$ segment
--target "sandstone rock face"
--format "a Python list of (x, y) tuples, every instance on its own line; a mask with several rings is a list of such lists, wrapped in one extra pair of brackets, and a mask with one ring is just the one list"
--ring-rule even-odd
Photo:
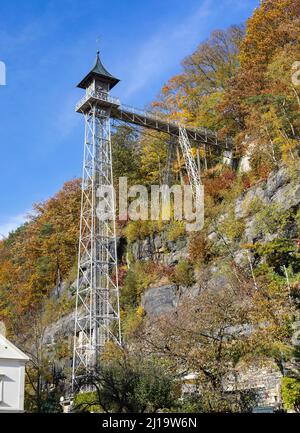
[[(260, 232), (256, 225), (255, 216), (255, 212), (251, 213), (251, 205), (256, 204), (257, 207), (268, 205), (274, 205), (279, 209), (284, 211), (298, 207), (300, 203), (300, 188), (299, 177), (290, 175), (286, 167), (281, 167), (278, 171), (271, 173), (267, 180), (251, 188), (239, 197), (235, 204), (235, 214), (237, 218), (245, 218), (246, 227), (245, 230), (245, 243), (253, 243), (258, 240), (265, 241), (269, 241), (276, 237), (276, 235), (271, 237), (265, 233)], [(292, 232), (286, 236), (289, 237), (293, 237)]]
[[(271, 174), (267, 180), (253, 187), (243, 194), (235, 203), (235, 213), (237, 218), (245, 218), (246, 225), (244, 235), (244, 242), (253, 243), (257, 241), (266, 242), (275, 239), (277, 234), (270, 235), (262, 232), (257, 228), (255, 212), (249, 212), (249, 208), (255, 200), (263, 205), (274, 204), (283, 211), (298, 207), (300, 203), (300, 185), (299, 178), (291, 179), (286, 168), (280, 168), (279, 170)], [(227, 273), (222, 270), (222, 263), (217, 263), (202, 268), (197, 277), (198, 284), (191, 288), (180, 288), (179, 293), (174, 286), (166, 286), (151, 288), (144, 293), (142, 299), (144, 309), (149, 316), (154, 316), (167, 313), (177, 308), (181, 301), (180, 293), (187, 291), (194, 296), (203, 288), (218, 290), (230, 283)], [(262, 406), (270, 406), (276, 409), (281, 403), (280, 389), (282, 374), (276, 366), (271, 364), (266, 366), (254, 365), (249, 368), (239, 370), (235, 379), (239, 382), (238, 389), (253, 389), (257, 394), (257, 405)], [(187, 257), (187, 247), (180, 243), (172, 245), (171, 253), (164, 252), (165, 244), (162, 240), (156, 243), (163, 253), (162, 261), (167, 256), (167, 263), (174, 264), (177, 260)], [(242, 268), (250, 266), (249, 261), (253, 266), (254, 260), (246, 250), (238, 248), (234, 253), (234, 262)], [(219, 242), (216, 232), (212, 229), (208, 236), (210, 240), (216, 244)], [(286, 234), (287, 238), (294, 238), (299, 234), (292, 226)], [(285, 368), (295, 371), (293, 365), (286, 365)], [(226, 386), (228, 391), (233, 389), (229, 382)]]
[(299, 179), (293, 179), (289, 176), (287, 168), (283, 167), (278, 170), (277, 172), (271, 173), (266, 182), (262, 182), (258, 185), (251, 188), (246, 192), (236, 201), (235, 212), (237, 217), (247, 217), (248, 208), (254, 200), (259, 200), (264, 204), (276, 203), (282, 210), (285, 210), (300, 204), (300, 188)]
[[(235, 214), (237, 218), (245, 218), (245, 229), (243, 242), (252, 243), (257, 241), (264, 242), (271, 240), (274, 235), (270, 236), (263, 233), (256, 227), (255, 211), (251, 210), (251, 204), (256, 201), (264, 205), (276, 204), (281, 210), (294, 209), (300, 205), (300, 181), (298, 176), (290, 176), (288, 170), (283, 167), (270, 175), (267, 180), (255, 185), (240, 196), (235, 203)], [(228, 274), (223, 268), (221, 262), (216, 262), (202, 267), (197, 273), (197, 284), (191, 287), (178, 287), (172, 284), (163, 283), (158, 287), (150, 287), (143, 293), (141, 301), (146, 313), (150, 317), (169, 313), (177, 308), (181, 301), (181, 296), (185, 291), (194, 296), (201, 290), (207, 288), (213, 290), (219, 290), (231, 283)], [(175, 241), (167, 240), (166, 233), (162, 232), (142, 240), (138, 240), (127, 246), (127, 262), (139, 260), (148, 261), (154, 261), (172, 266), (188, 257), (188, 240), (182, 236)], [(280, 389), (281, 373), (274, 366), (270, 367), (253, 366), (251, 370), (238, 372), (241, 386), (247, 388), (255, 388), (260, 392), (261, 404), (275, 406), (280, 400)], [(74, 323), (74, 312), (49, 327), (45, 335), (45, 341), (49, 344), (53, 343), (58, 336), (63, 335), (67, 338), (73, 337)], [(233, 259), (237, 266), (244, 268), (254, 264), (254, 258), (250, 256), (247, 250), (237, 247), (233, 254)], [(212, 227), (208, 236), (215, 245), (219, 242), (217, 234)], [(290, 227), (286, 237), (295, 238), (297, 234), (294, 227)], [(60, 292), (64, 293), (64, 287)]]
[(152, 288), (148, 289), (142, 296), (142, 305), (147, 314), (154, 316), (164, 314), (175, 309), (178, 304), (178, 292), (176, 286), (172, 285), (164, 285), (164, 286)]
[(266, 185), (266, 196), (271, 199), (274, 194), (281, 188), (286, 185), (290, 183), (290, 176), (289, 176), (286, 168), (282, 166), (282, 168), (275, 172), (270, 174), (270, 175), (267, 180)]
[(75, 318), (75, 311), (74, 311), (69, 314), (64, 316), (56, 322), (47, 328), (44, 337), (45, 344), (54, 344), (58, 338), (65, 338), (72, 337), (74, 334)]
[(151, 260), (158, 261), (165, 264), (169, 265), (173, 265), (183, 258), (187, 258), (188, 254), (187, 245), (187, 240), (185, 237), (181, 237), (174, 241), (167, 240), (165, 232), (161, 232), (154, 235), (143, 240), (139, 240), (135, 241), (128, 246), (129, 255), (131, 253), (135, 261), (136, 260), (145, 260), (143, 261)]
[(300, 201), (300, 185), (290, 184), (288, 184), (283, 186), (275, 192), (271, 199), (272, 202), (276, 203), (284, 210), (286, 210), (299, 205)]

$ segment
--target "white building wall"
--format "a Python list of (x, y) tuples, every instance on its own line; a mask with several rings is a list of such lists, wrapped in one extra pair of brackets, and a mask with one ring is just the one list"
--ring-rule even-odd
[(24, 412), (24, 397), (25, 375), (25, 365), (28, 360), (29, 362), (29, 357), (20, 350), (8, 340), (4, 336), (3, 328), (2, 326), (0, 336), (0, 412)]
[(22, 412), (24, 409), (24, 392), (25, 370), (25, 366), (23, 361), (15, 360), (0, 359), (0, 380), (1, 384), (0, 389), (0, 412)]

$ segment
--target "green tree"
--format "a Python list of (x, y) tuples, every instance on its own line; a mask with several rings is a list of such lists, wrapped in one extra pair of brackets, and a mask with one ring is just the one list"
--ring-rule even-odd
[(200, 44), (194, 53), (186, 57), (182, 63), (183, 69), (182, 73), (171, 78), (167, 84), (163, 87), (159, 101), (155, 102), (154, 105), (178, 120), (215, 129), (220, 127), (221, 119), (216, 112), (216, 108), (222, 100), (223, 93), (238, 68), (238, 60), (239, 48), (243, 35), (243, 27), (233, 26), (226, 31), (218, 30), (213, 32), (207, 41)]
[(117, 127), (112, 135), (112, 146), (113, 166), (113, 170), (115, 186), (118, 187), (118, 178), (124, 176), (128, 178), (129, 184), (140, 178), (140, 159), (139, 134), (134, 129), (127, 125), (121, 125)]
[(80, 402), (75, 409), (79, 411), (84, 410), (89, 410), (90, 407), (98, 406), (105, 412), (129, 413), (144, 412), (156, 412), (160, 409), (170, 408), (174, 404), (176, 396), (173, 378), (164, 365), (155, 359), (142, 359), (124, 354), (119, 358), (102, 364), (100, 368), (88, 377), (80, 384), (81, 386), (85, 384), (94, 386), (96, 390), (92, 397)]

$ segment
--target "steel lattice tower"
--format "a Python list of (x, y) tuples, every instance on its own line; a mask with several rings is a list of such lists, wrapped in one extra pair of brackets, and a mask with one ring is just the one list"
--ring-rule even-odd
[[(110, 97), (109, 92), (119, 80), (113, 77), (103, 66), (97, 53), (95, 66), (77, 86), (86, 90), (85, 95), (76, 107), (76, 111), (82, 113), (85, 119), (85, 131), (81, 210), (77, 286), (72, 381), (73, 391), (80, 383), (82, 378), (98, 366), (101, 352), (106, 342), (112, 340), (119, 344), (121, 343), (118, 279), (117, 254), (115, 216), (115, 202), (113, 186), (112, 157), (110, 127), (110, 119), (111, 109), (117, 104), (114, 98)], [(102, 209), (105, 208), (106, 218)]]
[[(196, 200), (200, 200), (202, 191), (201, 178), (193, 157), (190, 140), (210, 146), (214, 146), (217, 151), (231, 149), (232, 141), (219, 139), (217, 133), (204, 128), (187, 127), (157, 114), (122, 105), (118, 99), (110, 96), (110, 90), (120, 81), (108, 72), (101, 63), (98, 51), (95, 65), (77, 86), (85, 90), (85, 95), (76, 106), (76, 111), (83, 114), (85, 119), (85, 135), (79, 247), (73, 360), (72, 383), (73, 391), (80, 383), (80, 378), (86, 376), (98, 366), (101, 350), (109, 339), (121, 345), (121, 337), (116, 240), (115, 213), (115, 204), (113, 185), (110, 119), (114, 119), (135, 125), (169, 134), (173, 140), (178, 140), (185, 162), (190, 183)], [(170, 145), (165, 181), (170, 184), (169, 179), (174, 141)], [(104, 212), (111, 218), (103, 218)], [(101, 206), (105, 202), (105, 212)], [(107, 191), (103, 197), (103, 189)]]

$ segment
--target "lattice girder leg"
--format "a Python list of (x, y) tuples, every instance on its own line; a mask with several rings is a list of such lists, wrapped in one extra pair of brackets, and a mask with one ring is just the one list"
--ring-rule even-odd
[[(85, 136), (80, 227), (77, 285), (76, 298), (75, 326), (72, 381), (73, 389), (78, 383), (79, 379), (98, 366), (101, 352), (109, 339), (121, 345), (120, 311), (119, 302), (116, 233), (115, 216), (115, 200), (113, 192), (112, 155), (111, 149), (110, 120), (109, 109), (98, 108), (96, 104), (90, 106), (90, 110), (85, 115)], [(104, 186), (112, 192), (105, 199), (105, 203), (110, 219), (106, 219), (99, 215), (99, 203), (103, 198), (99, 192)]]

